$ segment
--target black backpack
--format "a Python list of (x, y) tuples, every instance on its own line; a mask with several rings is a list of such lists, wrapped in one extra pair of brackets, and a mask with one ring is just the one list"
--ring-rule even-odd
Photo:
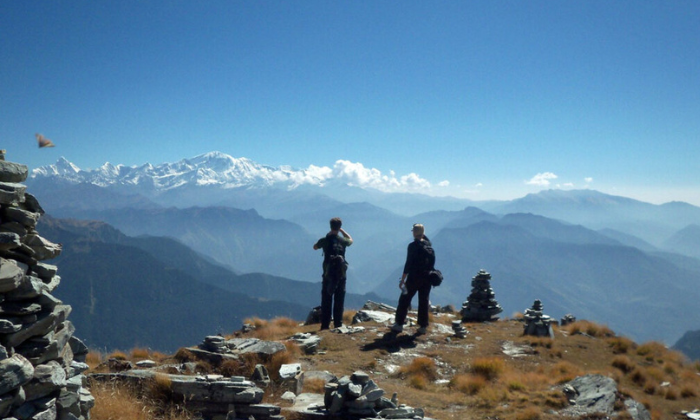
[(339, 235), (329, 234), (326, 237), (326, 242), (324, 248), (324, 256), (328, 263), (328, 268), (327, 273), (335, 277), (344, 277), (347, 267), (347, 265), (344, 256), (345, 247), (341, 242), (338, 236)]
[(416, 263), (416, 271), (423, 273), (429, 272), (434, 269), (435, 259), (435, 253), (429, 241), (422, 240), (418, 242), (419, 244)]

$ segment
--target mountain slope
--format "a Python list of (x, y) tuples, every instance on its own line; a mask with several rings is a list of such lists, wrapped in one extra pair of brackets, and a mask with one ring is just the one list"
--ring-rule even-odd
[[(547, 312), (556, 317), (569, 313), (609, 325), (624, 334), (643, 340), (658, 339), (673, 342), (684, 332), (700, 322), (700, 316), (688, 310), (700, 297), (700, 282), (696, 272), (682, 269), (663, 258), (649, 255), (637, 249), (613, 243), (607, 238), (595, 240), (595, 232), (589, 231), (587, 242), (566, 234), (557, 239), (550, 230), (531, 230), (507, 222), (513, 218), (506, 217), (498, 223), (482, 222), (460, 229), (445, 229), (431, 239), (437, 255), (437, 266), (445, 276), (445, 282), (431, 293), (433, 303), (458, 305), (465, 301), (471, 290), (471, 279), (482, 267), (493, 274), (492, 286), (506, 316), (529, 307), (535, 299), (541, 299)], [(390, 276), (374, 291), (381, 295), (398, 295), (395, 276)], [(542, 221), (535, 216), (529, 216), (535, 226)], [(562, 225), (563, 230), (581, 228)]]
[(664, 242), (662, 246), (665, 250), (696, 258), (700, 258), (700, 225), (693, 224), (681, 229)]

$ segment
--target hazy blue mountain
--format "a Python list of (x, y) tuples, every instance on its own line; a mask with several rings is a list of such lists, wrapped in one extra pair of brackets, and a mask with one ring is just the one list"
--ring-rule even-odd
[[(700, 281), (696, 272), (680, 268), (663, 258), (646, 254), (638, 249), (621, 245), (591, 231), (587, 235), (580, 235), (573, 242), (567, 232), (572, 227), (560, 223), (561, 237), (556, 237), (555, 221), (544, 221), (536, 216), (517, 215), (518, 223), (513, 224), (513, 217), (506, 217), (497, 223), (485, 221), (460, 229), (444, 229), (431, 239), (437, 255), (437, 266), (445, 276), (445, 282), (431, 293), (433, 303), (458, 305), (465, 301), (471, 289), (471, 279), (482, 267), (493, 274), (492, 287), (507, 316), (531, 306), (535, 298), (543, 301), (546, 313), (557, 318), (567, 313), (608, 324), (615, 330), (639, 340), (661, 339), (670, 342), (675, 341), (682, 333), (700, 322), (700, 316), (688, 311), (700, 297)], [(375, 291), (379, 294), (399, 296), (396, 286), (398, 276), (389, 276)], [(531, 228), (539, 224), (544, 227), (539, 230)]]
[(662, 248), (665, 250), (696, 258), (700, 258), (700, 226), (694, 224), (685, 227), (677, 232), (663, 243)]
[(695, 330), (693, 331), (687, 331), (672, 347), (673, 349), (681, 352), (687, 356), (692, 360), (700, 360), (700, 330)]
[[(88, 344), (96, 348), (129, 348), (143, 346), (169, 351), (200, 341), (206, 334), (229, 333), (241, 327), (243, 319), (254, 316), (268, 318), (288, 316), (303, 320), (311, 309), (320, 304), (320, 283), (303, 282), (257, 273), (238, 275), (214, 263), (174, 239), (161, 237), (129, 237), (103, 222), (55, 219), (45, 215), (41, 220), (39, 229), (43, 237), (64, 244), (63, 254), (50, 262), (58, 265), (62, 281), (56, 295), (74, 308), (71, 318), (81, 331)], [(368, 300), (379, 300), (377, 295), (359, 295), (347, 293), (345, 307), (358, 309)]]
[(109, 228), (99, 227), (100, 231), (87, 236), (62, 228), (54, 222), (45, 223), (43, 219), (39, 230), (46, 238), (63, 243), (63, 254), (50, 262), (58, 265), (62, 281), (54, 295), (73, 307), (71, 320), (81, 332), (81, 336), (90, 347), (97, 349), (128, 349), (138, 346), (171, 352), (182, 346), (198, 342), (206, 335), (232, 332), (240, 328), (244, 319), (253, 316), (264, 317), (287, 316), (297, 319), (304, 318), (310, 307), (292, 303), (258, 299), (203, 283), (184, 271), (165, 264), (150, 253), (129, 245), (101, 242), (105, 233), (111, 235)]
[(613, 239), (617, 241), (623, 245), (634, 247), (639, 249), (645, 252), (654, 252), (658, 251), (658, 248), (643, 240), (635, 236), (631, 235), (612, 229), (607, 228), (599, 230), (597, 232), (609, 238)]
[(312, 246), (316, 239), (299, 226), (288, 221), (265, 219), (254, 210), (244, 210), (222, 207), (192, 208), (180, 209), (172, 207), (164, 209), (127, 209), (96, 211), (59, 211), (49, 213), (60, 218), (72, 217), (87, 220), (102, 220), (130, 236), (146, 235), (171, 237), (177, 239), (198, 252), (243, 272), (263, 271), (272, 274), (305, 281), (316, 281), (319, 276), (320, 259), (312, 252)]
[(700, 208), (688, 204), (678, 202), (656, 205), (622, 197), (605, 194), (592, 190), (549, 190), (534, 194), (530, 194), (522, 198), (493, 205), (489, 203), (481, 207), (488, 211), (499, 214), (520, 213), (531, 213), (576, 224), (580, 224), (595, 230), (610, 228), (638, 237), (656, 246), (660, 244), (679, 229), (693, 223), (700, 224)]

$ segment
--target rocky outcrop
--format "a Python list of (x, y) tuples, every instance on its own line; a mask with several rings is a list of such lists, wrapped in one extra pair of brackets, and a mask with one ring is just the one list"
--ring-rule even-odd
[(254, 383), (239, 376), (225, 377), (221, 375), (175, 375), (163, 373), (157, 373), (151, 370), (132, 370), (126, 372), (95, 374), (90, 375), (94, 380), (105, 381), (122, 381), (130, 383), (138, 387), (157, 386), (173, 401), (177, 401), (190, 412), (198, 414), (205, 420), (234, 420), (238, 419), (247, 420), (251, 418), (258, 420), (284, 420), (279, 406), (262, 403), (264, 391)]
[[(584, 417), (589, 415), (597, 414), (612, 415), (616, 410), (615, 402), (622, 397), (618, 390), (617, 385), (614, 379), (598, 374), (590, 374), (584, 376), (578, 377), (568, 383), (563, 385), (562, 390), (569, 401), (570, 406), (560, 411), (559, 414), (568, 417)], [(648, 410), (641, 404), (632, 399), (625, 399), (624, 404), (627, 413), (635, 420), (651, 420), (651, 416)]]
[(28, 193), (22, 183), (27, 179), (27, 166), (4, 161), (4, 150), (0, 154), (0, 417), (7, 418), (52, 420), (57, 419), (88, 419), (94, 400), (85, 386), (84, 371), (89, 368), (84, 362), (88, 351), (86, 346), (73, 335), (75, 328), (68, 319), (72, 308), (51, 295), (61, 280), (57, 273), (58, 267), (41, 262), (60, 255), (61, 246), (41, 237), (36, 230), (37, 223), (44, 212), (35, 197)]

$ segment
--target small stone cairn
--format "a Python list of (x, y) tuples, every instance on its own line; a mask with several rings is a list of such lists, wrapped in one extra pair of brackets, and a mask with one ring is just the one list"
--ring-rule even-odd
[(328, 414), (342, 418), (367, 419), (375, 419), (379, 418), (390, 419), (425, 419), (424, 412), (421, 408), (414, 408), (403, 405), (399, 405), (396, 393), (390, 398), (386, 398), (382, 389), (364, 372), (357, 371), (350, 376), (345, 376), (337, 380), (327, 382), (325, 386), (324, 406)]
[(462, 322), (475, 322), (496, 321), (499, 315), (503, 310), (496, 300), (494, 292), (490, 285), (491, 274), (482, 269), (472, 279), (471, 283), (472, 287), (471, 292), (466, 301), (463, 303), (461, 312), (462, 318)]
[(551, 325), (553, 321), (550, 316), (543, 314), (543, 303), (538, 299), (536, 299), (531, 308), (526, 309), (523, 318), (525, 324), (523, 334), (528, 335), (554, 338), (553, 331)]
[(560, 320), (560, 324), (561, 326), (565, 326), (573, 323), (577, 320), (575, 316), (571, 314), (565, 314)]
[(452, 322), (452, 328), (454, 332), (455, 337), (460, 338), (466, 338), (466, 337), (469, 332), (462, 324), (462, 322), (458, 320)]
[(89, 368), (85, 362), (88, 348), (73, 335), (75, 328), (67, 319), (72, 308), (51, 295), (60, 282), (56, 266), (39, 262), (59, 256), (62, 245), (52, 243), (38, 235), (36, 228), (38, 220), (44, 212), (35, 197), (26, 192), (26, 186), (22, 184), (28, 176), (28, 166), (5, 161), (5, 150), (0, 152), (0, 418), (14, 418), (24, 420), (89, 419), (89, 411), (94, 405), (94, 399), (86, 387), (86, 377), (81, 373)]

